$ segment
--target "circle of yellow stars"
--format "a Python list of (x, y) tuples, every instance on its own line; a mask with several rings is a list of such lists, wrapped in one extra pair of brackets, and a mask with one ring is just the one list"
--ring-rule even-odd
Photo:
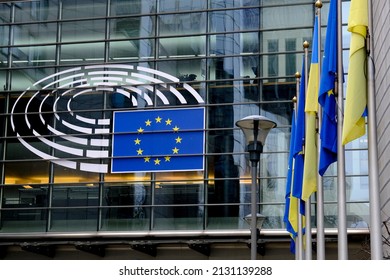
[[(143, 157), (145, 163), (154, 163), (154, 165), (160, 165), (162, 161), (165, 162), (170, 162), (171, 160), (171, 156), (167, 155), (162, 158), (157, 157), (153, 159), (149, 156), (147, 156)], [(142, 156), (144, 155), (144, 151), (141, 147), (142, 141), (141, 137), (136, 137), (136, 139), (134, 139), (134, 145), (139, 146), (137, 150), (136, 151), (137, 156)], [(172, 120), (169, 118), (165, 120), (159, 116), (157, 116), (154, 120), (155, 123), (162, 123), (164, 120), (166, 126), (172, 126)], [(180, 148), (179, 150), (178, 145), (174, 145), (172, 149), (172, 155), (179, 154)], [(149, 119), (145, 120), (145, 127), (151, 127), (153, 123), (153, 120)], [(180, 128), (176, 125), (175, 126), (171, 128), (172, 132), (175, 133), (179, 133)], [(175, 139), (175, 144), (179, 144), (182, 143), (182, 138), (178, 135)], [(145, 130), (143, 127), (139, 127), (137, 130), (138, 135), (139, 134), (143, 134)]]

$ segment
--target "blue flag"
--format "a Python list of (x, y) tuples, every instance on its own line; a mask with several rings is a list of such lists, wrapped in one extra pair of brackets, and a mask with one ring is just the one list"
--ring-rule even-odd
[(305, 74), (304, 76), (305, 70), (304, 64), (303, 62), (299, 93), (297, 107), (296, 123), (296, 127), (294, 143), (293, 149), (294, 165), (294, 172), (292, 194), (293, 196), (301, 200), (302, 192), (303, 181), (304, 167), (304, 155), (305, 133)]
[(337, 161), (337, 106), (335, 94), (335, 84), (338, 67), (337, 51), (338, 47), (337, 32), (337, 0), (331, 0), (330, 5), (328, 19), (328, 23), (326, 35), (324, 55), (322, 65), (321, 77), (318, 103), (323, 107), (322, 124), (320, 133), (321, 143), (320, 150), (319, 173), (322, 176), (326, 171), (330, 164)]
[(284, 220), (286, 225), (286, 229), (290, 234), (291, 238), (290, 249), (291, 253), (295, 253), (295, 238), (297, 234), (293, 224), (290, 220), (290, 210), (295, 210), (290, 206), (291, 200), (291, 194), (293, 177), (294, 169), (293, 171), (294, 166), (293, 149), (295, 136), (296, 124), (295, 109), (293, 109), (291, 125), (290, 149), (288, 161), (288, 169), (286, 185), (285, 205)]
[(128, 172), (151, 172), (174, 171), (192, 171), (204, 169), (204, 155), (205, 127), (204, 108), (187, 108), (182, 109), (145, 110), (139, 111), (122, 111), (114, 112), (112, 162), (111, 168), (113, 173)]

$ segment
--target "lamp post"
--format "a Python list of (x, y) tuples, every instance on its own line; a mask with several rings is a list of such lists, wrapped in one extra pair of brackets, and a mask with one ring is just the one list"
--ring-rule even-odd
[[(246, 140), (247, 148), (252, 167), (251, 170), (252, 185), (251, 188), (251, 217), (250, 221), (251, 239), (251, 259), (255, 261), (257, 254), (257, 219), (258, 215), (257, 210), (257, 201), (256, 196), (257, 184), (256, 175), (257, 169), (257, 165), (260, 159), (260, 154), (262, 153), (264, 144), (267, 136), (269, 132), (272, 128), (276, 127), (276, 123), (265, 117), (257, 115), (251, 115), (240, 120), (236, 122), (236, 126), (238, 126), (243, 132)], [(249, 220), (247, 215), (247, 221)]]

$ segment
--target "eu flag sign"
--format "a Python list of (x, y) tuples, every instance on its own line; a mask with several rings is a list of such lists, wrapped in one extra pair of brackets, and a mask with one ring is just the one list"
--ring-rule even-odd
[(186, 108), (184, 109), (166, 109), (134, 111), (122, 111), (114, 112), (112, 155), (112, 164), (111, 169), (113, 173), (148, 172), (179, 171), (192, 171), (204, 169), (205, 113), (204, 108)]

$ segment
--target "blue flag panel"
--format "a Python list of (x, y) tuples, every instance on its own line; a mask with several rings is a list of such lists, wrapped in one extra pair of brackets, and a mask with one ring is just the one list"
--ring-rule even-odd
[(130, 111), (124, 111), (114, 112), (112, 160), (112, 165), (111, 169), (113, 173), (146, 172), (179, 171), (204, 170), (204, 166), (205, 114), (204, 108), (187, 108), (185, 109), (173, 109)]

